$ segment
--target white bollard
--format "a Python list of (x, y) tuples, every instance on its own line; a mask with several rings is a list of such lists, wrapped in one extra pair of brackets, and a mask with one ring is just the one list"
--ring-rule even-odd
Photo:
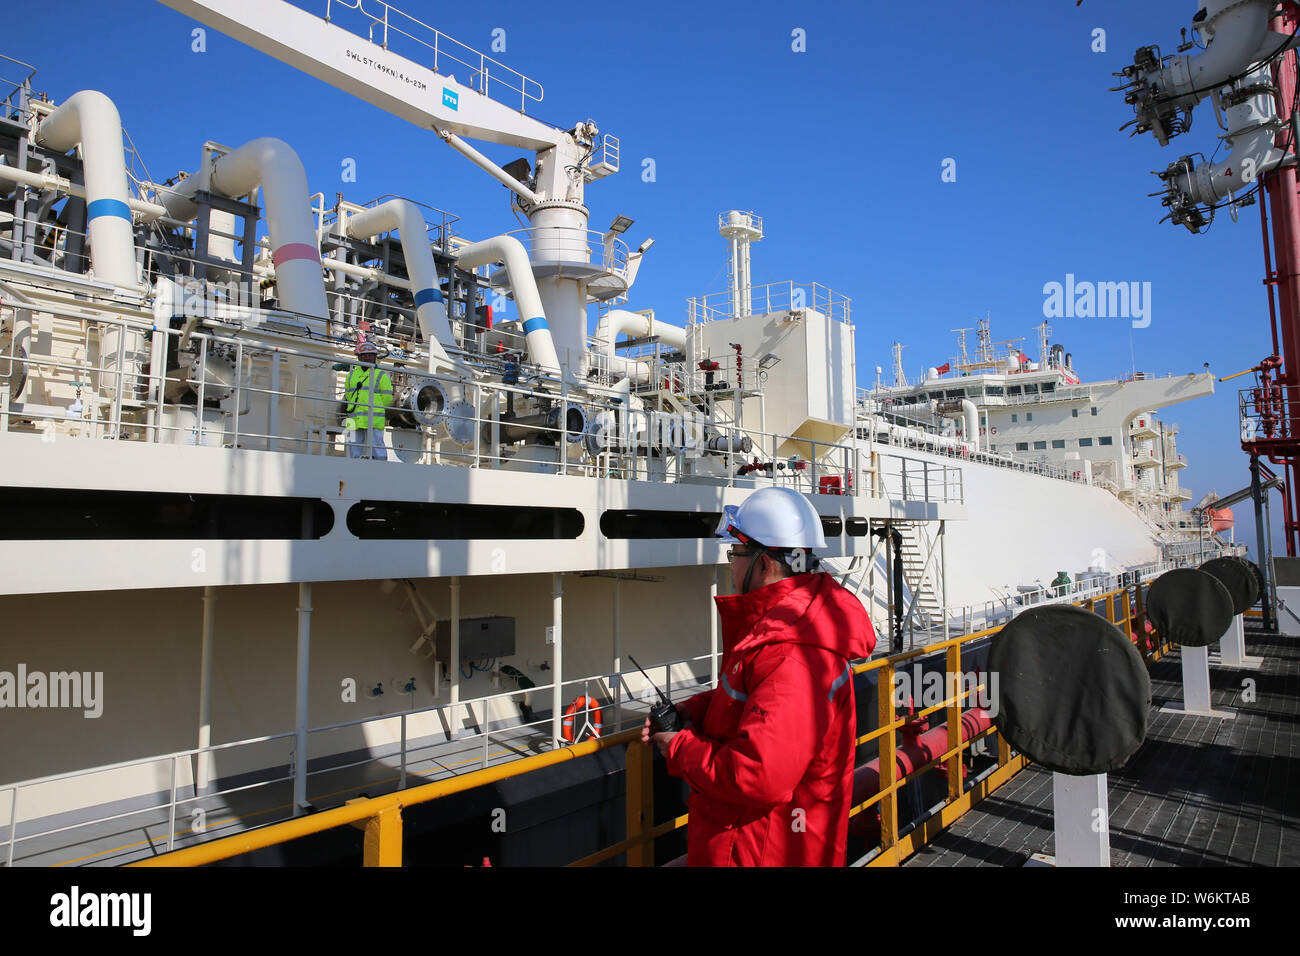
[(1244, 640), (1244, 615), (1237, 615), (1221, 639), (1220, 644), (1221, 651), (1211, 661), (1217, 666), (1236, 669), (1258, 669), (1262, 664), (1264, 659), (1247, 656)]
[(1161, 712), (1179, 713), (1228, 719), (1236, 716), (1232, 711), (1217, 711), (1213, 709), (1210, 688), (1208, 647), (1180, 646), (1182, 664), (1183, 690), (1183, 701), (1166, 704)]
[(1053, 806), (1055, 845), (1055, 856), (1035, 854), (1026, 862), (1026, 866), (1086, 867), (1110, 867), (1107, 774), (1077, 776), (1053, 772)]
[(1056, 866), (1089, 867), (1110, 867), (1110, 855), (1108, 809), (1107, 774), (1074, 776), (1055, 772), (1053, 776), (1054, 815)]

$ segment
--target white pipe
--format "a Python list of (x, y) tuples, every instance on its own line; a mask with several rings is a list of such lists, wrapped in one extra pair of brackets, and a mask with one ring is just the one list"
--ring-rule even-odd
[(541, 201), (540, 197), (456, 135), (442, 130), (434, 131), (452, 147), (530, 203), (536, 204)]
[(605, 354), (611, 360), (616, 357), (616, 342), (619, 334), (628, 333), (642, 337), (657, 336), (665, 344), (686, 352), (686, 329), (657, 321), (650, 316), (625, 310), (610, 310), (598, 320), (594, 334), (594, 338), (605, 343)]
[(426, 235), (425, 221), (417, 206), (408, 200), (394, 199), (375, 207), (350, 215), (346, 225), (348, 234), (355, 239), (370, 239), (383, 233), (396, 230), (400, 233), (403, 251), (415, 301), (417, 317), (430, 352), (431, 364), (435, 358), (447, 365), (451, 364), (444, 347), (454, 344), (445, 301), (440, 290), (433, 254)]
[[(291, 147), (279, 139), (266, 137), (253, 140), (211, 162), (207, 179), (210, 190), (230, 198), (247, 196), (260, 185), (265, 195), (265, 216), (271, 241), (280, 305), (286, 310), (321, 319), (328, 317), (318, 240), (309, 195), (305, 170), (300, 159)], [(204, 175), (190, 176), (170, 192), (160, 193), (159, 197), (172, 215), (185, 220), (192, 219), (196, 211), (191, 197), (203, 186)]]
[[(0, 179), (43, 190), (50, 189), (85, 200), (87, 193), (85, 187), (51, 173), (41, 173), (24, 170), (0, 162)], [(142, 221), (149, 221), (167, 215), (166, 207), (134, 198), (128, 198), (127, 204), (132, 212), (140, 214)]]
[(608, 358), (608, 367), (611, 372), (619, 373), (639, 384), (648, 384), (651, 380), (651, 367), (649, 362), (636, 360), (616, 355)]
[(85, 90), (74, 94), (42, 121), (36, 132), (35, 141), (41, 145), (62, 153), (80, 143), (82, 149), (86, 199), (87, 232), (91, 247), (90, 259), (97, 279), (132, 289), (138, 287), (129, 191), (120, 114), (112, 101), (102, 92)]
[[(1214, 164), (1203, 164), (1194, 168), (1189, 176), (1180, 177), (1183, 192), (1194, 202), (1211, 204), (1258, 180), (1266, 173), (1280, 165), (1287, 157), (1286, 152), (1275, 145), (1277, 118), (1274, 98), (1271, 93), (1262, 92), (1226, 110), (1228, 133), (1224, 138), (1232, 151), (1226, 159)], [(1259, 67), (1242, 81), (1248, 85), (1267, 85), (1271, 79), (1268, 67)]]
[(457, 262), (462, 268), (469, 269), (495, 262), (503, 262), (522, 318), (530, 359), (551, 374), (560, 375), (559, 362), (540, 296), (526, 251), (519, 240), (509, 236), (499, 236), (462, 247), (457, 254)]
[[(1269, 34), (1268, 27), (1273, 0), (1210, 0), (1204, 4), (1208, 15), (1198, 29), (1202, 34), (1213, 37), (1203, 52), (1193, 57), (1184, 55), (1173, 57), (1169, 65), (1151, 79), (1152, 86), (1160, 88), (1163, 100), (1192, 95), (1198, 100), (1246, 68), (1257, 56), (1266, 56), (1282, 45), (1284, 37)], [(1272, 48), (1268, 50), (1268, 41), (1274, 37)]]
[(979, 418), (977, 408), (973, 402), (968, 399), (962, 399), (961, 404), (965, 417), (966, 441), (971, 444), (974, 451), (980, 451), (979, 432)]
[[(359, 266), (335, 258), (323, 258), (322, 265), (327, 270), (338, 272), (367, 280), (380, 281), (399, 288), (409, 289), (413, 286), (408, 280), (389, 275), (376, 268)], [(255, 266), (255, 271), (262, 271), (262, 266)], [(271, 272), (270, 267), (265, 267), (265, 271)]]

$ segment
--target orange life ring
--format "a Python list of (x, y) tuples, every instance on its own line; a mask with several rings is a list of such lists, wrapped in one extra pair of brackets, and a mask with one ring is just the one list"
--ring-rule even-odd
[(562, 725), (562, 737), (569, 742), (574, 742), (574, 725), (576, 715), (581, 711), (590, 710), (590, 729), (595, 737), (600, 737), (603, 728), (602, 719), (602, 714), (599, 704), (595, 699), (585, 696), (579, 696), (572, 701), (566, 709)]

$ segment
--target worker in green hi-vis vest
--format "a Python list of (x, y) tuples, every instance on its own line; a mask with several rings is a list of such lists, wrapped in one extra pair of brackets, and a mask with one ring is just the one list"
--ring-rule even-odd
[(386, 460), (389, 452), (384, 442), (385, 410), (393, 401), (393, 386), (389, 375), (376, 367), (378, 351), (374, 343), (366, 338), (357, 343), (355, 351), (360, 364), (352, 367), (347, 376), (345, 387), (347, 441), (349, 457)]

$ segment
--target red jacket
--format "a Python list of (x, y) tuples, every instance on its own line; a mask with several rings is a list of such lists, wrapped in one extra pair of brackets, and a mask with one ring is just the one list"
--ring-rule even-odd
[(856, 718), (849, 660), (870, 656), (876, 638), (863, 604), (825, 573), (789, 577), (745, 595), (717, 597), (723, 643), (718, 687), (692, 697), (682, 705), (693, 725), (674, 736), (668, 751), (668, 771), (690, 783), (688, 845), (688, 865), (844, 865), (854, 765)]

